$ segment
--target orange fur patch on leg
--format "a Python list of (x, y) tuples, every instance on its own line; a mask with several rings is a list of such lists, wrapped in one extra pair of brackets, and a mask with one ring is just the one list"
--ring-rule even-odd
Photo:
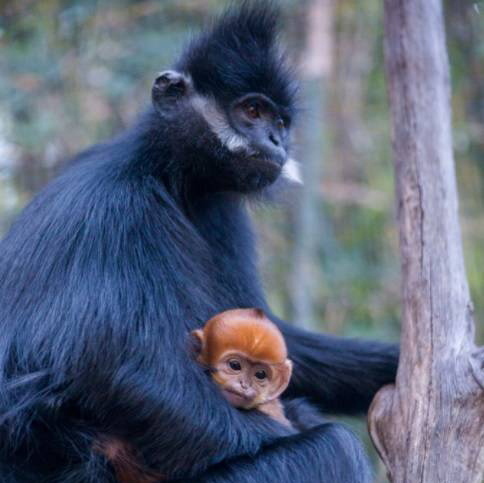
[(162, 475), (149, 469), (144, 466), (142, 457), (136, 449), (129, 443), (121, 439), (114, 437), (105, 437), (95, 442), (94, 449), (105, 456), (112, 466), (114, 470), (117, 479), (119, 483), (157, 483), (165, 479)]

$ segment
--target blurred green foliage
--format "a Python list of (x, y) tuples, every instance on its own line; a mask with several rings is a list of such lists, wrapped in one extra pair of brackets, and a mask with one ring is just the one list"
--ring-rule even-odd
[[(301, 161), (305, 162), (305, 138), (311, 132), (320, 141), (319, 172), (310, 206), (317, 218), (316, 238), (308, 255), (310, 271), (302, 278), (295, 275), (294, 262), (302, 205), (300, 192), (282, 193), (280, 204), (253, 207), (260, 240), (261, 265), (270, 300), (278, 314), (292, 320), (297, 312), (293, 289), (303, 282), (307, 286), (314, 326), (333, 333), (397, 340), (399, 331), (399, 272), (398, 235), (395, 215), (389, 121), (383, 67), (382, 35), (382, 1), (339, 0), (328, 4), (326, 14), (330, 16), (326, 36), (332, 61), (316, 97), (305, 98), (302, 106), (320, 105), (318, 114), (301, 125), (295, 137)], [(15, 215), (39, 188), (59, 170), (63, 161), (78, 151), (125, 128), (149, 101), (150, 86), (156, 72), (169, 66), (185, 40), (228, 2), (220, 0), (68, 0), (4, 0), (0, 5), (0, 231), (4, 232)], [(449, 0), (445, 2), (448, 43), (453, 83), (454, 139), (466, 263), (475, 310), (478, 339), (483, 343), (484, 339), (484, 2)], [(283, 0), (284, 40), (296, 66), (305, 59), (309, 1)], [(303, 90), (307, 80), (301, 71)]]

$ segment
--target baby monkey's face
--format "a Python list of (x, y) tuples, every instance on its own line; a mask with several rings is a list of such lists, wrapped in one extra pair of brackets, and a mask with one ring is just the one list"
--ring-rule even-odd
[(213, 376), (216, 382), (221, 385), (223, 394), (226, 398), (233, 406), (246, 409), (250, 409), (273, 399), (281, 385), (282, 381), (278, 374), (282, 368), (278, 368), (278, 364), (268, 364), (263, 362), (251, 360), (250, 358), (240, 353), (235, 352), (231, 352), (223, 355), (213, 369), (215, 369)]
[(215, 382), (219, 384), (226, 399), (236, 408), (252, 409), (270, 401), (276, 400), (288, 386), (292, 371), (292, 364), (288, 357), (285, 341), (277, 326), (268, 319), (260, 309), (233, 309), (218, 314), (208, 321), (203, 329), (194, 330), (192, 334), (199, 347), (197, 360), (210, 371)]

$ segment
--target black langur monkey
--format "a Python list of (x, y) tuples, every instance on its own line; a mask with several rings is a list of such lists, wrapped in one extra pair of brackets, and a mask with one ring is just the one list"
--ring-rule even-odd
[(324, 423), (297, 434), (258, 411), (241, 412), (231, 406), (188, 353), (186, 336), (215, 314), (231, 308), (261, 307), (283, 332), (295, 370), (284, 398), (305, 398), (322, 412), (352, 414), (366, 411), (377, 389), (394, 380), (399, 350), (393, 346), (308, 333), (278, 319), (267, 305), (256, 266), (252, 232), (244, 201), (284, 178), (290, 157), (289, 135), (294, 116), (296, 85), (275, 39), (277, 14), (269, 3), (255, 0), (230, 10), (189, 44), (172, 70), (159, 75), (153, 87), (153, 104), (128, 131), (77, 156), (65, 171), (31, 201), (0, 244), (0, 482), (5, 483), (114, 483), (116, 476), (108, 453), (98, 449), (102, 441), (127, 442), (149, 474), (159, 475), (160, 481), (251, 483), (366, 483), (370, 479), (367, 460), (358, 440), (340, 424)]

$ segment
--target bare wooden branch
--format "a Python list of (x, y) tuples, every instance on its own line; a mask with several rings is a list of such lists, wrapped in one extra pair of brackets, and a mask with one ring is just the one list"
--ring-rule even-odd
[(393, 129), (393, 143), (400, 236), (402, 276), (402, 319), (401, 356), (396, 385), (381, 389), (370, 408), (369, 421), (370, 433), (394, 483), (482, 483), (484, 469), (484, 351), (474, 346), (474, 327), (470, 297), (465, 273), (458, 216), (458, 202), (452, 150), (449, 70), (445, 41), (441, 0), (385, 0), (385, 61)]

